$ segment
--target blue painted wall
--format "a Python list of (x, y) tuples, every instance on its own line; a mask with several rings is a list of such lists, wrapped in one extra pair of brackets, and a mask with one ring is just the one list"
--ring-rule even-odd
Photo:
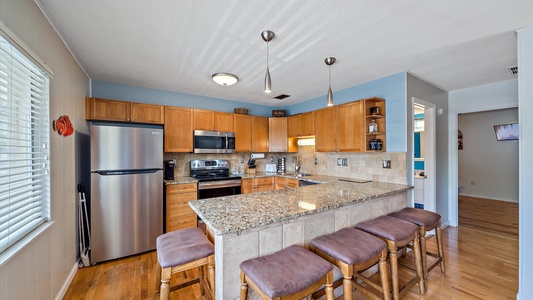
[(258, 116), (271, 116), (273, 110), (282, 108), (276, 107), (259, 105), (235, 101), (175, 92), (149, 88), (113, 83), (98, 81), (93, 80), (91, 84), (91, 97), (107, 99), (112, 99), (151, 104), (204, 109), (223, 112), (233, 112), (233, 108), (246, 108), (249, 110), (248, 114)]
[[(386, 99), (386, 108), (387, 152), (407, 152), (407, 121), (406, 80), (407, 73), (403, 72), (342, 90), (333, 92), (334, 100), (334, 104), (337, 105), (357, 100), (374, 96), (380, 97)], [(303, 102), (285, 107), (289, 115), (311, 111), (326, 107), (326, 95)]]
[[(272, 109), (285, 109), (288, 115), (311, 111), (326, 107), (326, 96), (317, 97), (307, 101), (281, 108), (240, 102), (154, 89), (92, 80), (92, 97), (108, 99), (113, 99), (144, 103), (204, 109), (225, 112), (233, 112), (233, 108), (240, 107), (249, 109), (249, 114), (260, 116), (271, 116)], [(334, 92), (334, 101), (336, 105), (374, 96), (386, 99), (387, 120), (386, 124), (387, 136), (387, 152), (407, 152), (407, 135), (406, 72), (400, 73)]]

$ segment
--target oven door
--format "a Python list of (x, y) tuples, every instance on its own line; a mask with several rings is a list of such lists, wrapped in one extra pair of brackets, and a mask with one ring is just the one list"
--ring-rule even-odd
[(198, 183), (198, 199), (205, 199), (217, 197), (236, 195), (241, 194), (241, 179), (231, 179), (229, 180), (203, 181)]

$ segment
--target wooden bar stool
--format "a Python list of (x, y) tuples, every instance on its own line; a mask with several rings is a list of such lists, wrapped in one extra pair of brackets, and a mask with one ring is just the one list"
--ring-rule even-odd
[[(445, 273), (445, 264), (441, 225), (441, 217), (439, 214), (421, 209), (408, 207), (399, 211), (388, 214), (390, 216), (408, 221), (418, 226), (419, 230), (419, 238), (422, 257), (422, 263), (425, 277), (427, 277), (428, 272), (432, 270), (436, 265), (440, 264), (441, 273)], [(437, 253), (430, 252), (426, 250), (426, 240), (432, 236), (426, 237), (426, 233), (434, 229), (435, 228), (437, 245)], [(427, 259), (427, 255), (437, 258), (432, 264), (428, 266)]]
[[(380, 239), (370, 234), (360, 230), (352, 228), (344, 228), (332, 234), (321, 236), (312, 240), (310, 244), (310, 250), (324, 258), (341, 269), (343, 277), (344, 300), (352, 300), (352, 281), (356, 288), (361, 288), (373, 292), (369, 287), (380, 292), (384, 300), (390, 299), (390, 290), (387, 263), (387, 244)], [(360, 273), (377, 264), (379, 264), (379, 270), (381, 278), (381, 286), (376, 284)], [(368, 286), (364, 286), (357, 282), (357, 279), (361, 280)]]
[[(156, 246), (159, 266), (157, 274), (156, 284), (160, 283), (160, 299), (163, 300), (169, 299), (170, 290), (174, 291), (194, 284), (199, 283), (201, 294), (205, 296), (205, 289), (207, 289), (212, 299), (214, 299), (215, 286), (214, 285), (214, 248), (200, 228), (189, 228), (166, 233), (158, 237), (156, 241)], [(170, 288), (169, 283), (171, 275), (180, 272), (189, 270), (198, 267), (199, 277)], [(209, 285), (206, 283), (203, 268), (207, 265)]]
[(240, 296), (240, 300), (247, 300), (248, 286), (252, 287), (262, 299), (277, 299), (281, 300), (296, 299), (301, 299), (310, 295), (316, 290), (325, 284), (326, 296), (326, 300), (334, 300), (333, 287), (332, 288), (333, 278), (332, 265), (317, 255), (298, 245), (292, 245), (273, 254), (248, 260), (241, 263), (240, 268), (241, 289)]
[[(380, 216), (380, 217), (357, 224), (356, 228), (367, 232), (378, 237), (387, 243), (388, 248), (391, 271), (392, 289), (393, 299), (397, 300), (405, 292), (410, 288), (418, 283), (420, 294), (425, 294), (425, 280), (422, 267), (420, 246), (418, 238), (418, 227), (412, 223), (396, 218), (388, 216)], [(399, 288), (398, 269), (398, 263), (397, 250), (406, 246), (412, 242), (415, 256), (416, 274), (403, 286)]]

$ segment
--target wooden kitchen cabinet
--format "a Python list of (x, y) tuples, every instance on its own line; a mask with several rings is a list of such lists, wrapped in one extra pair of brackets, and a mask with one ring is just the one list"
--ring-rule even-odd
[(164, 141), (164, 152), (193, 152), (193, 121), (192, 116), (193, 114), (191, 109), (165, 106)]
[(207, 110), (197, 109), (193, 109), (193, 126), (194, 130), (205, 130), (214, 131), (229, 132), (233, 132), (234, 126), (233, 114), (230, 113), (218, 112)]
[(297, 152), (298, 149), (295, 138), (289, 141), (287, 133), (287, 117), (278, 117), (276, 118), (269, 118), (269, 123), (268, 127), (269, 131), (269, 152)]
[[(364, 116), (363, 131), (365, 132), (364, 139), (364, 149), (369, 152), (386, 152), (386, 103), (385, 99), (376, 97), (371, 98), (365, 99), (362, 100), (364, 104)], [(382, 150), (370, 150), (370, 139), (380, 139), (382, 142)], [(368, 131), (370, 122), (373, 118), (378, 126), (378, 133), (369, 133)], [(379, 114), (372, 115), (370, 112), (370, 107), (379, 107)]]
[(197, 227), (197, 215), (190, 207), (188, 202), (197, 199), (197, 183), (184, 183), (186, 184), (166, 185), (166, 232), (188, 228), (192, 228)]
[(314, 111), (310, 111), (312, 112), (302, 113), (299, 122), (299, 132), (300, 136), (314, 136), (315, 134), (315, 126), (314, 115)]
[(290, 178), (282, 177), (277, 176), (275, 179), (275, 188), (276, 190), (280, 190), (290, 188), (299, 187), (299, 180)]
[(251, 152), (252, 148), (252, 116), (245, 115), (239, 114), (233, 114), (234, 120), (235, 144), (235, 152)]
[(275, 177), (273, 176), (268, 176), (270, 177), (250, 178), (246, 179), (242, 179), (241, 184), (241, 194), (248, 194), (257, 192), (270, 191), (274, 190), (275, 188), (274, 181)]
[(193, 109), (193, 129), (196, 130), (214, 130), (215, 127), (214, 122), (214, 111), (198, 109)]
[(287, 117), (287, 133), (289, 138), (293, 138), (301, 136), (300, 135), (300, 124), (301, 114), (291, 116)]
[(365, 122), (364, 109), (364, 101), (356, 101), (336, 106), (337, 110), (337, 150), (340, 152), (361, 152), (365, 151), (365, 133), (364, 126)]
[(315, 127), (315, 152), (332, 152), (337, 151), (337, 146), (336, 141), (337, 131), (336, 133), (337, 128), (336, 107), (333, 106), (318, 110), (314, 111)]
[(123, 122), (130, 122), (143, 123), (160, 124), (164, 124), (164, 107), (157, 105), (137, 103), (123, 101), (102, 99), (98, 98), (86, 98), (86, 119), (91, 120), (99, 120)]
[(263, 117), (253, 116), (252, 119), (252, 125), (251, 142), (252, 152), (269, 152), (269, 133), (268, 128), (269, 122), (267, 117)]

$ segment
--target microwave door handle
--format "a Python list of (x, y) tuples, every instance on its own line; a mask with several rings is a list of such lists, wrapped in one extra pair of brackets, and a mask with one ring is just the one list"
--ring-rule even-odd
[(227, 153), (228, 149), (228, 135), (229, 134), (225, 133), (225, 139), (226, 143), (225, 148), (225, 153)]

